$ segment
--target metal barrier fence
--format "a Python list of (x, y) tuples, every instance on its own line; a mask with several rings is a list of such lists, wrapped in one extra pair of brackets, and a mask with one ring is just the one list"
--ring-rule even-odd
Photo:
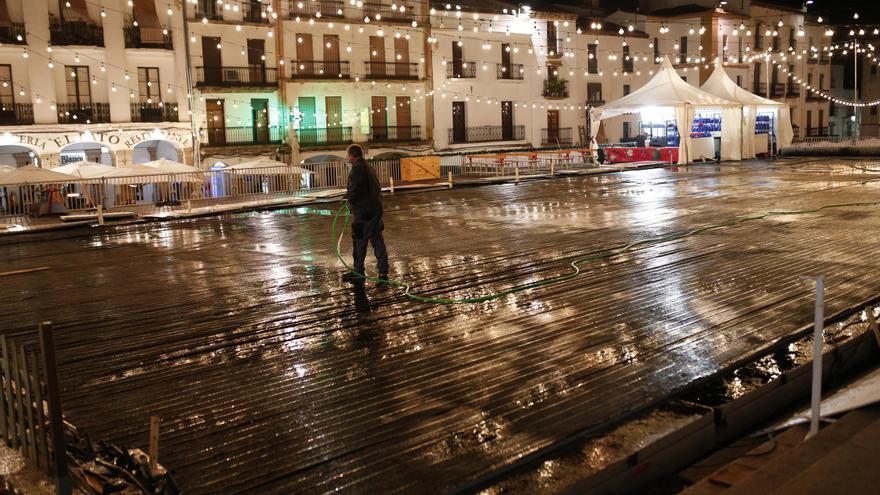
[[(101, 206), (103, 211), (110, 213), (123, 211), (150, 213), (165, 208), (197, 207), (274, 196), (307, 196), (313, 192), (346, 188), (349, 169), (349, 164), (341, 162), (326, 162), (290, 166), (236, 169), (234, 165), (226, 169), (178, 174), (161, 173), (122, 177), (106, 177), (98, 179), (80, 179), (59, 183), (41, 183), (17, 184), (0, 186), (0, 217), (34, 217), (64, 212), (71, 214), (90, 212)], [(390, 186), (391, 180), (400, 181), (400, 163), (398, 159), (370, 160), (383, 186)]]
[[(60, 213), (92, 215), (99, 206), (104, 213), (127, 212), (145, 214), (169, 209), (190, 208), (288, 196), (307, 197), (320, 191), (336, 190), (340, 192), (346, 188), (350, 166), (342, 161), (256, 168), (237, 168), (233, 165), (224, 169), (178, 174), (161, 173), (90, 179), (73, 179), (64, 182), (0, 185), (0, 220), (13, 217), (16, 223), (25, 223), (27, 218)], [(573, 148), (464, 155), (440, 156), (441, 180), (451, 174), (457, 177), (493, 177), (523, 174), (553, 174), (560, 171), (596, 167), (591, 150)], [(401, 181), (400, 159), (370, 160), (384, 188)]]

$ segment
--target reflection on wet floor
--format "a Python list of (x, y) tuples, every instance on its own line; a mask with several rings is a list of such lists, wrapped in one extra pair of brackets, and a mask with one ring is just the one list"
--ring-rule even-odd
[[(336, 205), (329, 205), (124, 227), (0, 238), (0, 258), (10, 270), (48, 264), (53, 270), (25, 275), (2, 287), (0, 321), (8, 332), (26, 331), (41, 319), (57, 323), (66, 414), (95, 437), (144, 447), (150, 414), (163, 417), (163, 462), (174, 468), (187, 493), (284, 493), (438, 491), (455, 487), (582, 428), (599, 428), (761, 351), (811, 321), (811, 292), (798, 280), (802, 274), (826, 275), (828, 314), (876, 295), (880, 282), (868, 269), (880, 260), (872, 235), (880, 222), (876, 208), (846, 209), (754, 222), (685, 239), (655, 244), (588, 266), (572, 281), (475, 305), (445, 306), (409, 302), (397, 290), (342, 284), (329, 230)], [(412, 283), (419, 293), (472, 297), (567, 270), (570, 259), (647, 237), (680, 232), (750, 213), (814, 208), (824, 204), (880, 200), (880, 176), (858, 162), (813, 159), (681, 167), (394, 196), (386, 200), (386, 232), (394, 276)]]

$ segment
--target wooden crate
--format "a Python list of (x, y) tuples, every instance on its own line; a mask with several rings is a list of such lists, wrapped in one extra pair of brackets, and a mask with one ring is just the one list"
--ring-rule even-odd
[(437, 156), (419, 156), (413, 157), (401, 158), (400, 162), (401, 170), (401, 181), (414, 181), (436, 179), (440, 179), (440, 158)]

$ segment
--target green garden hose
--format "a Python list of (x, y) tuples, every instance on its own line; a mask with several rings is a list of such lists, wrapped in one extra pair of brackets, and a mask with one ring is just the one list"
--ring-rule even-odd
[(406, 297), (414, 301), (442, 304), (464, 304), (479, 303), (500, 298), (507, 295), (527, 290), (559, 283), (575, 278), (580, 272), (579, 265), (588, 262), (612, 258), (638, 246), (675, 240), (697, 235), (708, 231), (730, 227), (746, 222), (764, 219), (775, 216), (798, 215), (816, 213), (827, 209), (851, 207), (880, 206), (880, 201), (833, 204), (825, 205), (814, 209), (786, 211), (772, 211), (759, 215), (738, 217), (725, 222), (695, 229), (686, 232), (670, 234), (640, 240), (595, 254), (577, 258), (570, 262), (571, 269), (569, 273), (546, 278), (524, 284), (512, 286), (493, 293), (477, 297), (437, 297), (413, 294), (411, 284), (402, 281), (374, 278), (355, 271), (344, 259), (340, 252), (340, 245), (342, 237), (342, 230), (340, 230), (337, 242), (337, 224), (340, 216), (344, 215), (345, 219), (343, 229), (348, 226), (349, 206), (345, 201), (335, 214), (331, 229), (331, 233), (336, 256), (349, 272), (365, 280), (403, 289)]

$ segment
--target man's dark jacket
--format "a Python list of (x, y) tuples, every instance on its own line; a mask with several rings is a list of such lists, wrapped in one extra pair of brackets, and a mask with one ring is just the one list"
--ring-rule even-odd
[(349, 175), (346, 197), (348, 200), (351, 210), (357, 214), (364, 213), (371, 217), (382, 213), (381, 187), (378, 177), (373, 168), (369, 166), (365, 160), (361, 158), (353, 165)]

